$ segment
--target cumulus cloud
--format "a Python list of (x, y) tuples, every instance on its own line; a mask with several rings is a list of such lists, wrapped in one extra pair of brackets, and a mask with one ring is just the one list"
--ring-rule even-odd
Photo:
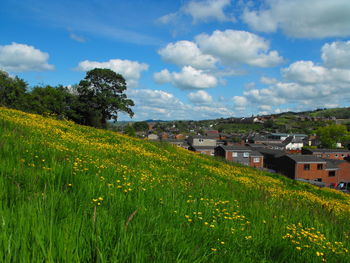
[(0, 69), (11, 72), (19, 72), (36, 71), (53, 70), (55, 66), (48, 64), (49, 54), (41, 51), (32, 46), (24, 44), (19, 44), (14, 42), (9, 45), (0, 46)]
[(350, 41), (343, 42), (339, 41), (337, 42), (329, 43), (325, 44), (322, 48), (322, 54), (321, 56), (325, 66), (332, 68), (337, 68), (350, 69)]
[(209, 54), (220, 59), (225, 64), (231, 65), (238, 64), (247, 64), (251, 66), (262, 67), (273, 67), (283, 62), (283, 58), (279, 55), (277, 51), (269, 51), (269, 43), (264, 39), (250, 32), (234, 30), (228, 30), (222, 31), (216, 30), (210, 35), (204, 33), (197, 36), (196, 42), (203, 53)]
[(297, 0), (265, 0), (263, 4), (253, 8), (247, 7), (242, 16), (243, 21), (247, 23), (253, 30), (264, 32), (274, 32), (280, 29), (288, 36), (300, 38), (313, 38), (336, 37), (345, 37), (350, 35), (350, 2), (347, 0)]
[(99, 62), (86, 60), (79, 63), (78, 67), (76, 69), (80, 71), (87, 71), (91, 70), (95, 68), (104, 68), (112, 70), (117, 73), (122, 75), (126, 80), (129, 86), (133, 87), (137, 86), (139, 80), (142, 72), (148, 70), (148, 65), (144, 63), (140, 63), (136, 61), (125, 60), (117, 59), (112, 59), (105, 62)]
[(234, 21), (234, 18), (228, 16), (224, 13), (224, 9), (231, 5), (231, 0), (206, 0), (204, 1), (191, 1), (186, 4), (181, 10), (186, 14), (192, 16), (194, 23), (202, 21), (214, 20), (222, 22)]
[(192, 92), (188, 94), (188, 99), (192, 102), (196, 104), (209, 104), (213, 102), (213, 100), (212, 96), (207, 93), (206, 91), (200, 90), (196, 92)]
[(170, 72), (166, 69), (161, 71), (154, 74), (154, 79), (157, 83), (162, 84), (169, 82), (173, 84), (175, 87), (186, 90), (187, 89), (201, 89), (212, 88), (216, 86), (218, 82), (215, 76), (206, 73), (202, 70), (196, 69), (190, 66), (184, 66), (180, 72)]
[(135, 119), (141, 120), (150, 119), (161, 119), (165, 120), (184, 119), (199, 119), (216, 118), (224, 116), (228, 117), (234, 114), (227, 106), (220, 104), (211, 104), (201, 105), (197, 104), (193, 106), (189, 104), (184, 103), (172, 94), (161, 90), (139, 89), (128, 90), (128, 97), (135, 101), (135, 105), (134, 109), (135, 115)]
[(213, 21), (226, 22), (231, 21), (235, 21), (234, 17), (230, 16), (225, 13), (224, 9), (231, 5), (231, 0), (201, 0), (203, 1), (196, 0), (192, 0), (184, 4), (178, 11), (163, 16), (158, 19), (159, 22), (165, 24), (179, 20), (182, 17), (187, 15), (192, 17), (193, 24), (194, 23)]
[[(341, 60), (341, 58), (350, 56), (349, 42), (339, 42), (326, 43), (321, 50), (322, 61), (325, 63), (317, 65), (312, 61), (297, 61), (285, 68), (281, 70), (283, 80), (272, 79), (264, 77), (259, 80), (264, 84), (269, 86), (266, 88), (255, 88), (244, 91), (242, 96), (238, 96), (233, 99), (236, 106), (254, 107), (261, 111), (273, 112), (277, 110), (282, 110), (283, 106), (288, 105), (288, 109), (299, 110), (305, 110), (320, 107), (328, 107), (338, 105), (350, 104), (350, 70), (347, 66), (347, 61)], [(339, 58), (339, 63), (336, 58)]]
[(282, 73), (283, 75), (286, 79), (295, 81), (303, 83), (309, 83), (309, 84), (322, 82), (326, 80), (327, 77), (328, 79), (327, 69), (321, 66), (317, 66), (311, 61), (297, 61), (289, 66), (289, 67), (282, 69)]
[(217, 61), (217, 59), (210, 55), (203, 54), (196, 44), (190, 41), (179, 41), (175, 43), (170, 43), (165, 47), (157, 51), (164, 61), (175, 64), (181, 66), (186, 66), (188, 65), (198, 69), (214, 68)]
[(260, 78), (260, 82), (264, 84), (268, 84), (269, 85), (274, 84), (278, 82), (277, 79), (273, 78), (269, 78), (264, 76)]

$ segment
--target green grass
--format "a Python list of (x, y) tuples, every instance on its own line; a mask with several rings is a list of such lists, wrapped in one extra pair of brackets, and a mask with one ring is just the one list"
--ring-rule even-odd
[(332, 190), (319, 188), (290, 180), (275, 174), (264, 173), (250, 168), (226, 163), (165, 144), (158, 144), (132, 138), (108, 131), (100, 130), (6, 109), (0, 107), (0, 210), (0, 262), (323, 262), (348, 262), (349, 236), (350, 196)]

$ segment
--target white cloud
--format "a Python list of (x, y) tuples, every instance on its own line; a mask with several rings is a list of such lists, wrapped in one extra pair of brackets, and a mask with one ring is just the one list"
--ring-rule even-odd
[(269, 85), (274, 84), (278, 82), (277, 79), (273, 78), (264, 77), (264, 76), (260, 78), (260, 81), (261, 83)]
[(282, 73), (284, 77), (289, 80), (304, 84), (324, 84), (337, 85), (340, 83), (350, 83), (350, 70), (346, 69), (328, 68), (321, 66), (317, 66), (311, 61), (298, 61), (290, 65), (288, 68), (282, 69)]
[(212, 96), (207, 93), (206, 91), (200, 90), (196, 92), (192, 92), (188, 94), (188, 99), (192, 102), (196, 104), (210, 104), (214, 101), (213, 100)]
[(230, 16), (224, 13), (226, 12), (223, 10), (231, 5), (231, 0), (191, 0), (185, 4), (177, 11), (173, 13), (167, 14), (159, 18), (158, 17), (158, 22), (166, 24), (177, 21), (183, 16), (188, 15), (192, 17), (193, 24), (194, 23), (213, 21), (226, 22), (231, 21), (231, 22), (235, 21), (234, 17)]
[(309, 84), (322, 82), (326, 80), (327, 77), (328, 79), (327, 69), (321, 66), (317, 66), (311, 61), (297, 61), (289, 66), (288, 68), (282, 69), (282, 73), (283, 75), (286, 79), (304, 83), (309, 83)]
[(55, 66), (48, 64), (49, 57), (48, 53), (40, 51), (40, 50), (28, 45), (24, 44), (19, 44), (14, 42), (9, 45), (0, 46), (0, 69), (11, 72), (19, 72), (36, 71), (53, 70)]
[(205, 21), (214, 20), (222, 22), (234, 21), (234, 18), (228, 16), (224, 13), (224, 9), (231, 5), (231, 0), (206, 0), (204, 1), (191, 1), (182, 8), (182, 11), (186, 14), (192, 16), (194, 23)]
[(325, 44), (322, 48), (322, 54), (321, 56), (324, 63), (327, 67), (335, 68), (339, 68), (350, 69), (350, 41), (345, 42), (337, 41), (339, 42), (334, 42), (329, 44)]
[(74, 33), (70, 33), (70, 35), (69, 35), (71, 39), (75, 40), (75, 41), (83, 43), (87, 41), (86, 40), (85, 38)]
[(198, 70), (190, 66), (186, 66), (182, 68), (181, 72), (173, 72), (171, 73), (166, 69), (154, 74), (154, 79), (158, 84), (163, 84), (167, 82), (171, 82), (175, 87), (182, 89), (201, 89), (212, 88), (216, 86), (218, 82), (215, 76), (206, 73), (202, 70)]
[(196, 42), (201, 50), (206, 53), (218, 58), (225, 64), (246, 64), (259, 67), (273, 67), (283, 62), (283, 58), (279, 55), (277, 51), (269, 51), (269, 42), (260, 37), (247, 31), (228, 30), (222, 31), (216, 30), (210, 36), (204, 33), (197, 36), (196, 38)]
[(125, 60), (117, 59), (112, 59), (105, 62), (99, 62), (86, 60), (79, 63), (78, 67), (75, 69), (82, 71), (87, 71), (91, 70), (95, 68), (104, 68), (112, 70), (117, 73), (122, 75), (126, 80), (129, 86), (132, 87), (136, 87), (141, 76), (142, 71), (148, 70), (148, 65), (144, 63), (140, 63), (136, 61)]
[(247, 106), (248, 101), (245, 97), (241, 96), (234, 96), (233, 99), (234, 105), (238, 107), (242, 108)]
[(161, 56), (164, 61), (175, 64), (181, 66), (185, 66), (189, 65), (195, 68), (199, 69), (214, 68), (217, 61), (217, 59), (210, 55), (203, 54), (195, 43), (188, 41), (177, 41), (179, 42), (169, 44), (164, 48), (160, 49), (158, 52)]
[(166, 69), (164, 69), (159, 72), (154, 73), (153, 77), (154, 77), (155, 82), (159, 84), (164, 84), (172, 81), (172, 74)]
[(261, 105), (257, 108), (259, 108), (259, 110), (266, 112), (270, 112), (272, 110), (272, 106), (270, 105)]
[(275, 32), (279, 27), (287, 35), (292, 37), (305, 38), (343, 37), (350, 35), (350, 2), (347, 0), (297, 0), (265, 0), (263, 4), (259, 3), (259, 6), (253, 10), (247, 7), (243, 13), (242, 18), (252, 29), (263, 32)]
[[(216, 118), (225, 116), (228, 117), (234, 114), (229, 108), (224, 105), (219, 104), (193, 105), (186, 104), (172, 94), (161, 90), (139, 89), (135, 89), (131, 90), (128, 90), (127, 94), (135, 103), (134, 111), (136, 120), (155, 119), (172, 120), (187, 119), (194, 119), (198, 120), (201, 119)], [(125, 115), (124, 119), (128, 119)]]

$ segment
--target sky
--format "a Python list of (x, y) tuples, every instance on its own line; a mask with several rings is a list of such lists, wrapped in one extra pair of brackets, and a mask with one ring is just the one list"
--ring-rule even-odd
[[(62, 0), (58, 1), (44, 0), (2, 0), (0, 11), (0, 69), (23, 79), (32, 87), (39, 85), (74, 85), (84, 78), (87, 71), (97, 67), (110, 69), (123, 75), (129, 85), (125, 94), (135, 102), (133, 120), (137, 121), (150, 119), (173, 120), (194, 120), (259, 115), (292, 111), (312, 110), (318, 108), (344, 107), (350, 105), (350, 0), (344, 0), (195, 0), (130, 0), (126, 1), (110, 0)], [(130, 120), (129, 116), (121, 114), (118, 120)]]

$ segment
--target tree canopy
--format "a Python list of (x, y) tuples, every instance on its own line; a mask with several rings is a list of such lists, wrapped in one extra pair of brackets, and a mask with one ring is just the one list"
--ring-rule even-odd
[(343, 125), (332, 124), (324, 127), (321, 127), (316, 130), (316, 134), (318, 135), (320, 140), (323, 147), (330, 148), (335, 148), (337, 147), (337, 143), (341, 143), (350, 139), (350, 134), (347, 130), (347, 126)]
[(131, 117), (135, 114), (130, 107), (134, 106), (134, 102), (128, 98), (124, 92), (127, 88), (126, 82), (122, 75), (118, 74), (111, 70), (95, 68), (95, 69), (88, 71), (85, 78), (80, 82), (77, 88), (78, 98), (80, 105), (81, 114), (84, 116), (85, 122), (84, 124), (99, 127), (105, 128), (108, 120), (116, 120), (120, 111), (126, 113)]

